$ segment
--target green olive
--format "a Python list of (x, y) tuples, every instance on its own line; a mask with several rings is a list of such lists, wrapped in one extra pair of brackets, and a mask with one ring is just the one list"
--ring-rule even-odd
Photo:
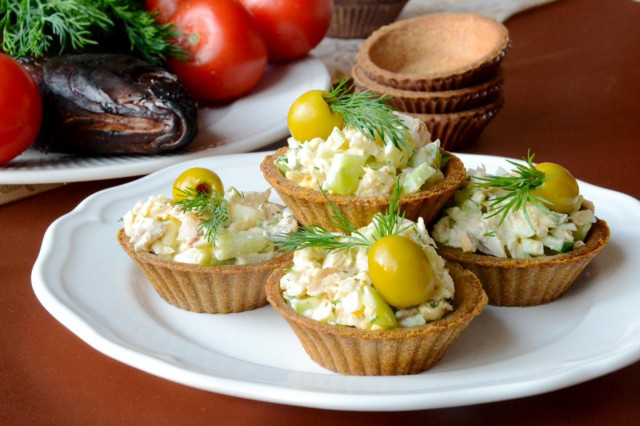
[(176, 201), (188, 198), (188, 197), (185, 191), (189, 189), (204, 192), (211, 193), (215, 191), (223, 195), (224, 191), (222, 182), (219, 176), (214, 172), (205, 168), (195, 167), (185, 171), (174, 181), (172, 193), (173, 197)]
[(303, 142), (318, 138), (327, 139), (335, 127), (342, 128), (345, 123), (341, 114), (332, 112), (324, 97), (330, 93), (319, 90), (313, 90), (305, 93), (295, 100), (290, 109), (287, 120), (289, 129), (293, 137), (299, 141)]
[(373, 285), (387, 303), (397, 308), (405, 308), (421, 304), (427, 301), (434, 291), (435, 283), (434, 272), (424, 250), (417, 244), (408, 238), (396, 235), (389, 235), (380, 239), (373, 244), (368, 253), (368, 260), (369, 272)]
[(551, 210), (561, 213), (568, 213), (572, 211), (578, 201), (579, 195), (579, 187), (577, 181), (567, 169), (555, 163), (541, 163), (534, 166), (537, 170), (542, 171), (547, 177), (541, 186), (532, 191), (532, 195), (544, 198), (547, 202), (543, 203)]

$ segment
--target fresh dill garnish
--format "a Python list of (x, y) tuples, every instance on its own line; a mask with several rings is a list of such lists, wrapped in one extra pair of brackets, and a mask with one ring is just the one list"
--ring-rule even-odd
[(495, 237), (496, 235), (495, 231), (489, 231), (491, 232), (487, 232), (483, 235), (486, 237)]
[(161, 62), (169, 55), (181, 58), (186, 57), (186, 52), (171, 40), (178, 35), (171, 24), (157, 24), (154, 19), (154, 15), (143, 10), (141, 4), (132, 0), (0, 0), (0, 27), (3, 52), (15, 57), (28, 56), (39, 57), (49, 53), (79, 52), (89, 48), (94, 49), (104, 39), (120, 34), (126, 34), (130, 45), (130, 49), (149, 62), (157, 64)]
[(501, 176), (489, 175), (482, 177), (473, 176), (471, 179), (472, 185), (482, 188), (496, 188), (506, 192), (502, 195), (497, 195), (490, 198), (489, 213), (488, 218), (500, 215), (500, 225), (505, 220), (508, 214), (512, 211), (516, 211), (522, 208), (525, 218), (530, 226), (533, 228), (527, 209), (527, 203), (530, 203), (542, 211), (552, 216), (558, 216), (541, 203), (548, 203), (547, 200), (539, 196), (535, 196), (531, 193), (541, 186), (546, 179), (550, 176), (536, 169), (533, 164), (534, 154), (528, 153), (526, 158), (522, 158), (527, 164), (521, 164), (514, 161), (506, 160), (515, 167), (512, 171), (513, 175)]
[(198, 229), (203, 235), (207, 241), (213, 243), (217, 239), (218, 228), (226, 222), (229, 218), (228, 206), (227, 201), (222, 194), (216, 191), (209, 192), (203, 191), (198, 191), (192, 188), (180, 189), (180, 191), (187, 197), (175, 202), (184, 212), (194, 212), (200, 216), (203, 221), (198, 225)]
[(332, 112), (341, 114), (346, 125), (350, 125), (373, 140), (379, 139), (384, 143), (391, 142), (398, 150), (403, 148), (412, 153), (407, 128), (399, 117), (393, 113), (394, 109), (386, 103), (390, 98), (388, 95), (380, 96), (367, 90), (362, 92), (353, 92), (353, 84), (348, 84), (346, 79), (342, 79), (324, 98)]
[(404, 219), (404, 214), (400, 212), (399, 201), (401, 193), (401, 188), (397, 181), (386, 214), (377, 213), (372, 219), (375, 231), (371, 239), (362, 234), (342, 213), (329, 199), (324, 191), (320, 190), (332, 209), (331, 225), (343, 231), (346, 235), (331, 232), (317, 225), (312, 225), (301, 227), (296, 231), (283, 234), (269, 238), (277, 247), (289, 251), (299, 250), (305, 248), (321, 248), (330, 252), (349, 249), (356, 246), (370, 247), (376, 241), (385, 236), (398, 234), (407, 228), (399, 228)]

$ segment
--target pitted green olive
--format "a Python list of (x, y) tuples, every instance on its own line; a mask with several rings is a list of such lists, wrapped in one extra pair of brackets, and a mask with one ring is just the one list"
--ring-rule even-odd
[(417, 244), (408, 238), (396, 235), (389, 235), (380, 239), (373, 244), (369, 251), (368, 258), (369, 272), (373, 285), (384, 299), (392, 306), (399, 308), (405, 308), (421, 304), (428, 300), (434, 290), (435, 282), (433, 269), (423, 249)]

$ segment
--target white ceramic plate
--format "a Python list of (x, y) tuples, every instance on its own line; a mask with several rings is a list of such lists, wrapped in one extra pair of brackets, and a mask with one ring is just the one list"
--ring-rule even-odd
[[(269, 306), (254, 311), (225, 315), (198, 314), (180, 310), (164, 302), (115, 241), (120, 219), (138, 200), (159, 193), (169, 195), (173, 179), (187, 167), (202, 166), (217, 170), (225, 183), (246, 190), (264, 190), (267, 186), (258, 167), (264, 152), (201, 159), (174, 166), (127, 184), (102, 191), (84, 200), (75, 210), (55, 221), (47, 231), (31, 277), (35, 293), (47, 311), (92, 347), (122, 362), (155, 375), (193, 387), (236, 396), (279, 403), (342, 410), (407, 410), (454, 406), (502, 400), (546, 392), (589, 380), (640, 360), (640, 265), (640, 202), (632, 197), (581, 182), (582, 194), (596, 203), (598, 216), (608, 221), (612, 236), (609, 245), (597, 256), (562, 299), (544, 306), (527, 308), (488, 307), (470, 325), (433, 369), (415, 376), (377, 377), (342, 376), (326, 370), (311, 361), (284, 320)], [(501, 157), (459, 155), (468, 167), (484, 163), (490, 170), (507, 165)]]
[(147, 156), (124, 155), (120, 156), (97, 156), (91, 157), (52, 153), (46, 154), (30, 149), (9, 163), (0, 167), (0, 184), (37, 184), (95, 180), (144, 175), (183, 161), (215, 155), (246, 152), (268, 145), (288, 135), (286, 119), (290, 105), (301, 94), (308, 90), (329, 88), (330, 78), (325, 66), (318, 59), (308, 58), (286, 64), (270, 65), (260, 83), (250, 94), (223, 106), (199, 108), (199, 132), (195, 141), (184, 149), (176, 153)]

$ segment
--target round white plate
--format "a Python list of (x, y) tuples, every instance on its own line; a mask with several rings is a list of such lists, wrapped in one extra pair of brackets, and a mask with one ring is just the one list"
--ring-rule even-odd
[(329, 87), (330, 79), (327, 69), (318, 59), (308, 58), (286, 64), (270, 64), (262, 80), (250, 94), (223, 106), (199, 108), (199, 132), (196, 140), (184, 149), (176, 153), (146, 156), (136, 155), (106, 156), (81, 156), (52, 153), (47, 154), (31, 149), (0, 168), (0, 184), (37, 184), (107, 179), (143, 175), (183, 161), (215, 155), (247, 152), (270, 144), (288, 135), (286, 119), (290, 105), (300, 94), (313, 89), (325, 89)]
[[(640, 265), (640, 202), (632, 197), (581, 182), (582, 193), (596, 204), (598, 216), (609, 222), (612, 237), (608, 245), (586, 269), (563, 298), (548, 305), (528, 308), (487, 307), (470, 325), (433, 369), (415, 376), (375, 377), (342, 376), (319, 367), (309, 358), (284, 320), (269, 306), (240, 314), (214, 315), (186, 312), (164, 302), (115, 241), (120, 219), (138, 200), (156, 194), (170, 195), (172, 180), (187, 167), (202, 166), (217, 170), (226, 185), (245, 190), (263, 190), (268, 187), (258, 167), (265, 152), (200, 159), (177, 165), (124, 185), (101, 191), (83, 201), (71, 212), (55, 221), (47, 231), (32, 273), (33, 288), (39, 300), (54, 317), (94, 348), (124, 363), (150, 373), (189, 386), (235, 396), (280, 403), (340, 410), (402, 410), (435, 408), (496, 401), (542, 393), (582, 382), (624, 367), (640, 359)], [(458, 155), (469, 168), (484, 163), (490, 171), (507, 164), (501, 157)]]

